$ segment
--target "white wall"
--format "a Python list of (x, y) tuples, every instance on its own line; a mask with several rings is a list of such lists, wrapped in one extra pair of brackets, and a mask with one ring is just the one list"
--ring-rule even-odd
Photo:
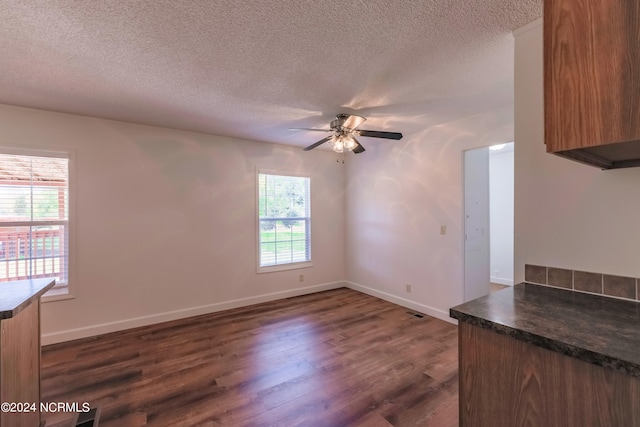
[[(347, 279), (355, 288), (449, 321), (448, 309), (462, 301), (463, 289), (463, 150), (490, 145), (513, 140), (513, 118), (511, 106), (454, 122), (429, 127), (417, 134), (405, 135), (404, 139), (396, 142), (370, 139), (366, 141), (366, 153), (346, 156), (347, 170)], [(441, 224), (447, 226), (447, 235), (440, 235)], [(412, 284), (411, 294), (405, 292), (405, 284)]]
[(514, 144), (510, 143), (500, 150), (489, 150), (490, 176), (490, 234), (491, 282), (507, 285), (513, 285), (513, 253), (514, 229)]
[[(71, 279), (76, 299), (43, 303), (42, 313), (43, 343), (50, 343), (277, 298), (343, 285), (345, 275), (344, 246), (344, 166), (335, 153), (318, 150), (306, 153), (297, 148), (29, 109), (0, 105), (0, 146), (10, 146), (75, 150), (75, 159), (75, 242), (72, 247), (75, 270)], [(256, 200), (255, 179), (256, 167), (309, 173), (312, 179), (312, 267), (308, 269), (256, 274)], [(298, 274), (305, 274), (304, 283), (299, 283)]]
[(638, 260), (638, 243), (640, 239), (640, 168), (603, 171), (546, 153), (543, 135), (543, 86), (542, 31), (541, 20), (516, 32), (515, 43), (515, 214), (515, 283), (524, 280), (524, 263), (635, 277), (640, 276), (640, 264)]

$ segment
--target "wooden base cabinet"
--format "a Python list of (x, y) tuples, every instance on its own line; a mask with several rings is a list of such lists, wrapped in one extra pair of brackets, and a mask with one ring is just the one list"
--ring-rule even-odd
[[(17, 412), (8, 412), (4, 410), (0, 412), (0, 426), (23, 427), (34, 427), (40, 424), (40, 393), (40, 314), (40, 305), (38, 300), (28, 306), (14, 317), (0, 320), (0, 402), (17, 405), (12, 409)], [(35, 404), (36, 408), (22, 408), (23, 404)]]
[(460, 427), (515, 427), (522, 426), (561, 427), (610, 426), (640, 426), (640, 379), (626, 375), (530, 344), (523, 341), (460, 321), (459, 327)]
[(3, 406), (0, 412), (0, 427), (37, 427), (41, 425), (40, 408), (40, 359), (41, 355), (40, 336), (40, 297), (55, 285), (55, 279), (40, 278), (26, 280), (0, 283), (0, 402)]

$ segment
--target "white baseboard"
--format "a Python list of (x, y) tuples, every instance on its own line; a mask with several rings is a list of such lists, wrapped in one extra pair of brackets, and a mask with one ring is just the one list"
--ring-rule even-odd
[(355, 283), (346, 281), (346, 287), (384, 300), (393, 303), (442, 320), (450, 323), (457, 324), (456, 320), (451, 318), (448, 311), (444, 311), (436, 308), (421, 304), (381, 291), (374, 289)]
[(84, 338), (144, 326), (190, 317), (271, 301), (319, 292), (343, 287), (347, 287), (347, 283), (342, 281), (277, 292), (250, 297), (178, 310), (95, 325), (62, 331), (43, 334), (41, 340), (42, 345), (52, 344)]
[(514, 282), (513, 279), (500, 278), (496, 277), (490, 277), (490, 282), (493, 283), (505, 285), (510, 286), (514, 286)]

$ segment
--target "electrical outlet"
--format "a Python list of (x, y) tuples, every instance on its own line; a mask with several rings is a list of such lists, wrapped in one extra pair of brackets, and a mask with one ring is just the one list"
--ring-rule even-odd
[(302, 275), (299, 275), (299, 282), (304, 282), (304, 275), (300, 274)]
[(441, 225), (440, 228), (440, 235), (446, 235), (446, 225)]
[(406, 291), (407, 293), (411, 293), (412, 289), (411, 288), (411, 284), (406, 284), (405, 287), (406, 287)]

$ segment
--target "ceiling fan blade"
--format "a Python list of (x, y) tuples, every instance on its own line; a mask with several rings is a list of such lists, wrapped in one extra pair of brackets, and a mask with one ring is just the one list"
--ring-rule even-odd
[(360, 136), (371, 137), (391, 139), (395, 140), (399, 140), (403, 137), (402, 133), (394, 132), (373, 131), (367, 130), (359, 130), (358, 133)]
[(339, 118), (340, 120), (341, 116), (345, 116), (343, 124), (342, 122), (342, 127), (349, 129), (354, 129), (358, 127), (358, 126), (366, 121), (366, 118), (361, 116), (355, 115), (338, 115), (338, 120)]
[(351, 151), (355, 154), (358, 154), (364, 152), (365, 150), (365, 149), (356, 139), (352, 137), (356, 144), (356, 147)]
[(287, 130), (292, 131), (297, 131), (301, 130), (310, 131), (331, 132), (333, 130), (329, 129), (325, 129), (309, 128), (290, 128)]
[(308, 151), (315, 148), (331, 139), (333, 136), (334, 135), (330, 136), (329, 136), (303, 149), (304, 151)]

